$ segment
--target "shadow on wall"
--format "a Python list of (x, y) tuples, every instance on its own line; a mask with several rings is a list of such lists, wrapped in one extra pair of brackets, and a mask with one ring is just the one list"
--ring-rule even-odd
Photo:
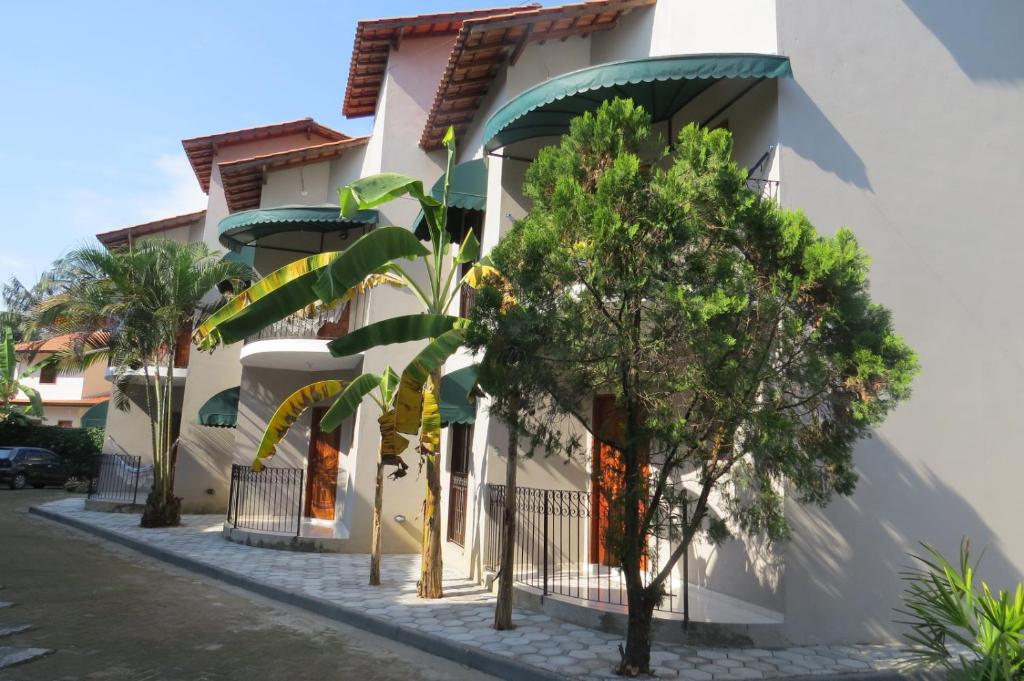
[[(995, 588), (1006, 588), (1024, 578), (1005, 553), (993, 531), (967, 500), (928, 469), (915, 469), (878, 435), (860, 446), (855, 456), (860, 477), (855, 496), (837, 498), (825, 509), (790, 504), (787, 509), (794, 533), (786, 548), (786, 634), (797, 643), (869, 643), (890, 641), (899, 637), (902, 628), (893, 621), (900, 618), (894, 609), (900, 607), (903, 585), (897, 573), (912, 563), (908, 551), (920, 555), (920, 542), (930, 543), (950, 558), (956, 557), (961, 537), (970, 536), (975, 558), (986, 549), (979, 576)], [(979, 463), (965, 452), (963, 466)]]
[[(824, 113), (799, 84), (799, 74), (794, 66), (796, 80), (786, 79), (778, 83), (779, 109), (783, 112), (780, 139), (781, 143), (803, 158), (817, 165), (820, 169), (862, 189), (873, 191), (864, 162)], [(786, 135), (786, 128), (794, 128), (794, 134)]]
[(969, 78), (976, 81), (991, 81), (1011, 84), (1024, 80), (1024, 64), (1019, 57), (1021, 36), (1024, 32), (1024, 4), (1017, 0), (991, 0), (985, 3), (965, 2), (938, 2), (934, 0), (906, 0), (906, 5), (945, 48)]
[[(178, 495), (183, 497), (183, 509), (188, 513), (220, 513), (226, 510), (235, 433), (234, 429), (193, 425), (182, 439), (175, 475), (175, 488)], [(207, 490), (214, 490), (212, 495)]]

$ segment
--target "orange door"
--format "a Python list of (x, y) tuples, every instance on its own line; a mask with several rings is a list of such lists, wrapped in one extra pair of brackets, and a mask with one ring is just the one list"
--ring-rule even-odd
[(305, 517), (330, 520), (335, 519), (335, 512), (340, 436), (340, 428), (328, 433), (322, 432), (319, 427), (320, 421), (326, 412), (326, 408), (318, 407), (313, 409), (313, 420), (308, 461), (305, 512)]
[[(595, 437), (592, 450), (591, 523), (590, 561), (596, 564), (617, 566), (617, 559), (607, 547), (607, 537), (612, 521), (610, 517), (610, 502), (620, 494), (624, 487), (625, 470), (618, 450)], [(596, 395), (593, 402), (593, 430), (604, 439), (615, 441), (622, 439), (622, 427), (621, 418), (612, 395)], [(621, 520), (616, 523), (621, 528)], [(647, 563), (644, 559), (642, 567)]]

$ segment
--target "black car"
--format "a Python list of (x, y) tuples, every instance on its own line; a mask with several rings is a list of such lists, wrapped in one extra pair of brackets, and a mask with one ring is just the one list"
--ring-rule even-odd
[(12, 489), (21, 489), (29, 485), (38, 489), (48, 485), (63, 485), (69, 479), (69, 474), (60, 457), (52, 451), (30, 447), (0, 447), (0, 485), (7, 483)]

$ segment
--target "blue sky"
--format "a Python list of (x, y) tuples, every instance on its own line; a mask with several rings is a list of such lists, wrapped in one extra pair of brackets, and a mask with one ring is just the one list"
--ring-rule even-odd
[(60, 1), (6, 3), (0, 23), (0, 131), (0, 236), (0, 282), (14, 275), (29, 285), (56, 258), (71, 249), (91, 242), (95, 233), (202, 208), (206, 203), (179, 144), (183, 138), (310, 116), (324, 124), (350, 134), (366, 134), (373, 119), (345, 120), (340, 112), (356, 20), (496, 5), (488, 0), (377, 0), (371, 4), (340, 0), (306, 0), (301, 2), (178, 0), (167, 2)]

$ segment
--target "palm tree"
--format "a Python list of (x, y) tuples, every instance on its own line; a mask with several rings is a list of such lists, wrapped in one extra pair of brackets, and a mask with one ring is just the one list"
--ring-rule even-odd
[(202, 242), (182, 243), (166, 239), (148, 239), (122, 250), (110, 251), (94, 248), (78, 249), (65, 258), (63, 269), (69, 277), (62, 291), (46, 299), (36, 308), (41, 321), (66, 333), (88, 333), (105, 330), (105, 345), (69, 348), (60, 359), (83, 368), (105, 357), (114, 374), (113, 404), (124, 412), (130, 409), (127, 385), (141, 376), (146, 409), (150, 419), (154, 480), (141, 521), (143, 527), (174, 526), (180, 521), (180, 499), (173, 495), (174, 462), (177, 442), (173, 438), (173, 372), (177, 340), (202, 320), (214, 304), (220, 302), (215, 287), (225, 281), (241, 281), (251, 277), (248, 266), (224, 260)]

